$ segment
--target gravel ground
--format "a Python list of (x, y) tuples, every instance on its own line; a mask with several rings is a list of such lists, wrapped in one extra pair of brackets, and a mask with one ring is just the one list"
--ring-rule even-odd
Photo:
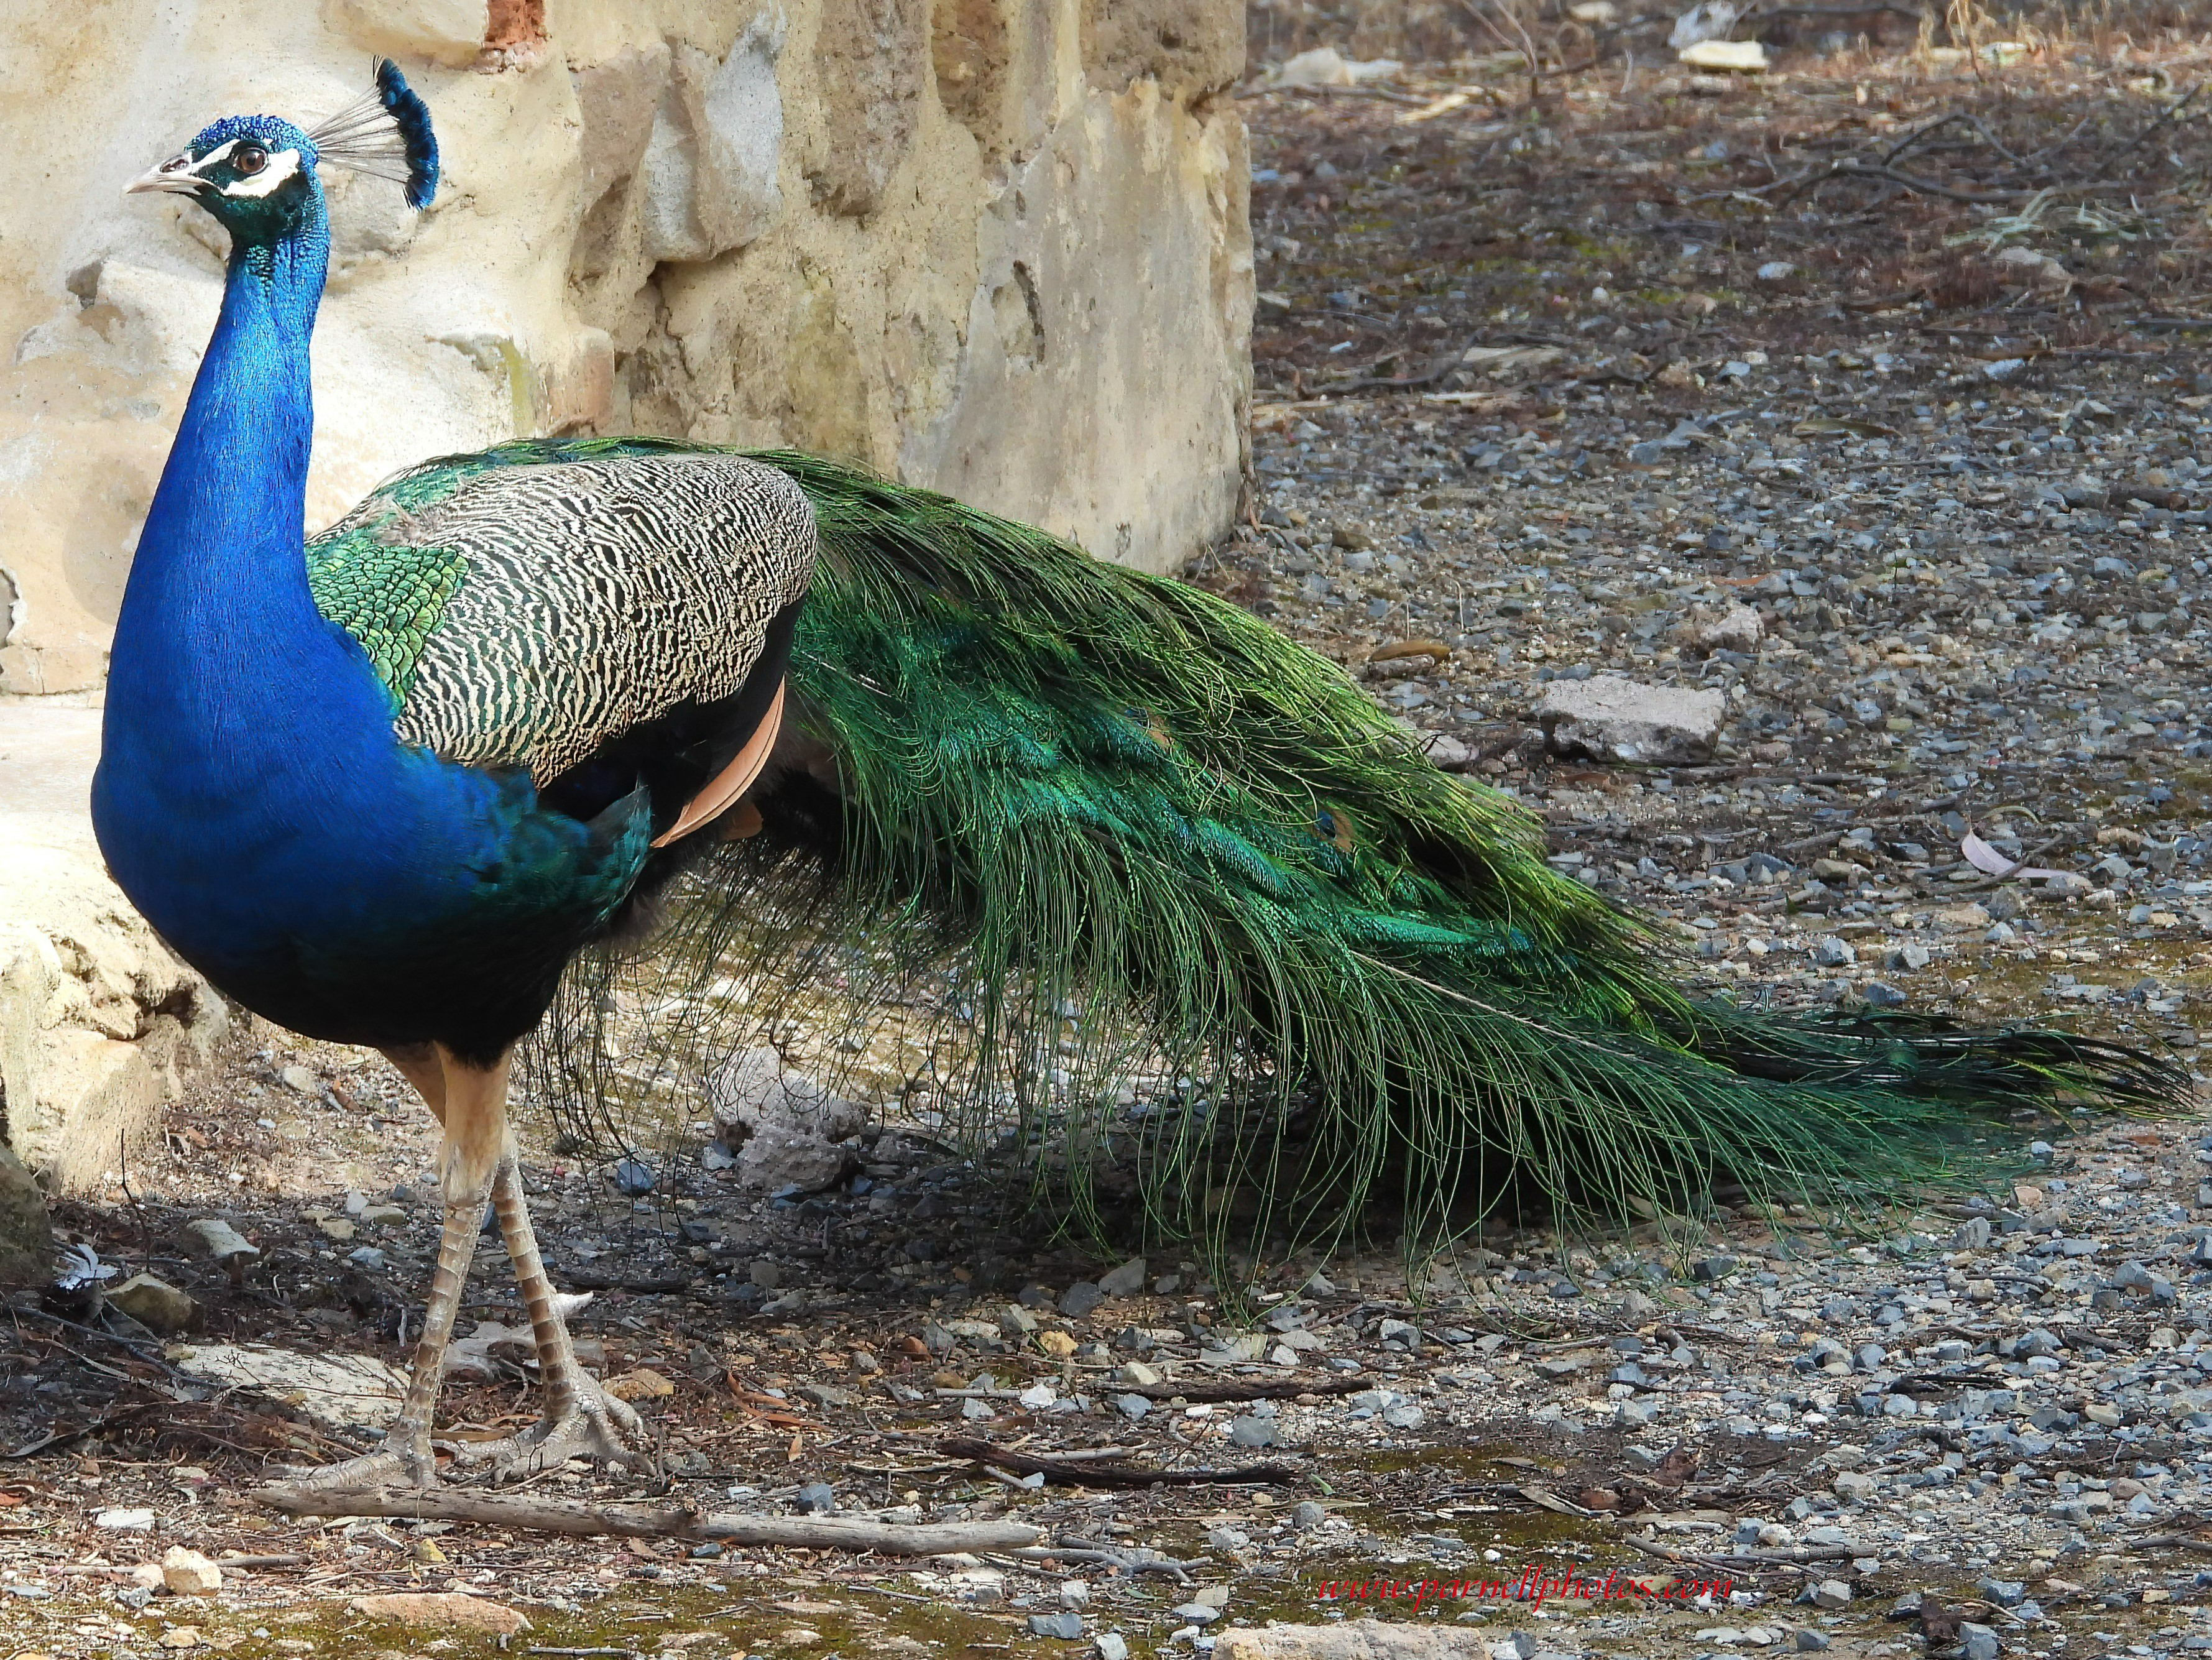
[[(2193, 1124), (2020, 1119), (2015, 1183), (1846, 1224), (1719, 1204), (1598, 1240), (1499, 1226), (1413, 1283), (1387, 1258), (1268, 1265), (1238, 1310), (1187, 1261), (1088, 1262), (1009, 1214), (1000, 1187), (916, 1122), (869, 1132), (838, 1189), (776, 1201), (700, 1162), (625, 1196), (619, 1171), (537, 1145), (529, 1178), (556, 1280), (599, 1294), (575, 1322), (586, 1355), (665, 1431), (670, 1495), (697, 1507), (783, 1514), (817, 1503), (930, 1521), (1018, 1515), (1048, 1529), (1064, 1556), (894, 1562), (544, 1537), (434, 1523), (295, 1523), (240, 1501), (271, 1460), (339, 1456), (362, 1436), (276, 1392), (212, 1388), (150, 1331), (63, 1324), (19, 1298), (0, 1368), (0, 1655), (489, 1651), (490, 1636), (400, 1629), (349, 1606), (365, 1594), (460, 1588), (528, 1614), (516, 1650), (569, 1654), (1079, 1653), (1190, 1655), (1228, 1623), (1377, 1616), (1480, 1633), (1492, 1655), (2166, 1655), (2212, 1647), (2212, 1141)], [(1480, 64), (1355, 95), (1252, 97), (1261, 262), (1252, 523), (1193, 575), (1346, 663), (1451, 763), (1517, 793), (1544, 821), (1561, 868), (1679, 924), (1693, 972), (1739, 996), (2033, 1016), (2196, 1053), (2212, 983), (2212, 733), (2207, 720), (2209, 382), (2171, 318), (2198, 316), (2200, 127), (2174, 118), (2130, 149), (2134, 216), (1999, 238), (2064, 267), (2008, 286), (1972, 205), (1850, 180), (1770, 214), (1771, 179), (1969, 108), (2019, 157), (2075, 130), (2079, 177), (2129, 143), (2192, 67), (2179, 48), (2154, 64), (2056, 52), (1989, 87), (1910, 60), (1813, 59), (1758, 88), (1564, 76), (1534, 112)], [(58, 1219), (72, 1237), (195, 1298), (190, 1338), (397, 1362), (435, 1239), (428, 1125), (387, 1068), (255, 1028), (169, 1122), (160, 1156)], [(1725, 696), (1705, 746), (1668, 764), (1554, 753), (1535, 710), (1595, 675)], [(1037, 1455), (1102, 1449), (1149, 1470), (1280, 1463), (1288, 1480), (1110, 1490), (1011, 1487), (939, 1444), (958, 1435)], [(1526, 1565), (1644, 1586), (1634, 1599), (1382, 1596), (1376, 1580), (1518, 1581)], [(529, 1377), (494, 1344), (446, 1400), (464, 1433), (527, 1420)], [(264, 1559), (207, 1598), (153, 1590), (142, 1570), (173, 1545)], [(185, 1223), (222, 1217), (258, 1249), (235, 1280), (175, 1243)], [(2003, 184), (1990, 153), (1928, 145), (1914, 164), (1962, 191)], [(517, 1323), (502, 1262), (480, 1260), (465, 1322)], [(2060, 878), (1996, 882), (1960, 853), (1967, 834)], [(634, 1488), (574, 1468), (541, 1484), (566, 1497), (623, 1497)]]

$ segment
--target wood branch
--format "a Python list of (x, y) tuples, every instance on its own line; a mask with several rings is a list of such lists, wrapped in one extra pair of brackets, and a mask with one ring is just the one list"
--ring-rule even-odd
[(781, 1517), (705, 1512), (678, 1505), (569, 1502), (484, 1493), (386, 1488), (331, 1492), (272, 1485), (246, 1494), (248, 1500), (292, 1516), (398, 1517), (477, 1523), (552, 1534), (678, 1539), (747, 1546), (841, 1550), (903, 1556), (926, 1556), (1033, 1546), (1043, 1536), (1042, 1529), (1012, 1520), (969, 1523), (900, 1524), (841, 1517)]
[(1318, 1379), (1240, 1379), (1188, 1380), (1139, 1385), (1114, 1385), (1112, 1392), (1116, 1395), (1134, 1395), (1151, 1401), (1164, 1402), (1179, 1398), (1191, 1403), (1218, 1403), (1272, 1399), (1293, 1399), (1301, 1394), (1343, 1395), (1377, 1387), (1384, 1381), (1362, 1375)]
[(1281, 1465), (1257, 1465), (1216, 1469), (1158, 1470), (1097, 1462), (1073, 1462), (1034, 1456), (968, 1438), (951, 1438), (939, 1443), (939, 1450), (1018, 1475), (1041, 1475), (1049, 1484), (1114, 1488), (1147, 1487), (1156, 1484), (1181, 1486), (1212, 1485), (1280, 1484), (1297, 1481), (1299, 1472)]

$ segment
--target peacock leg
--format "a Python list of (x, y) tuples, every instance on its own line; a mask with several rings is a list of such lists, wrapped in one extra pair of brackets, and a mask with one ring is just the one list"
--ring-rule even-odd
[(500, 1442), (458, 1448), (457, 1459), (468, 1465), (489, 1464), (499, 1479), (516, 1477), (556, 1467), (574, 1456), (595, 1457), (620, 1467), (648, 1468), (653, 1461), (644, 1423), (627, 1403), (606, 1395), (580, 1366), (544, 1268), (529, 1217), (517, 1162), (511, 1148), (500, 1163), (492, 1187), (492, 1203), (532, 1326), (544, 1394), (543, 1416), (533, 1428)]
[(290, 1473), (297, 1485), (332, 1489), (435, 1484), (436, 1468), (430, 1433), (444, 1360), (495, 1172), (514, 1158), (504, 1112), (508, 1059), (504, 1054), (491, 1068), (472, 1067), (441, 1047), (434, 1051), (438, 1080), (431, 1085), (431, 1055), (412, 1050), (392, 1055), (444, 1124), (440, 1171), (445, 1211), (441, 1247), (426, 1304), (423, 1326), (407, 1395), (381, 1450), (332, 1465)]

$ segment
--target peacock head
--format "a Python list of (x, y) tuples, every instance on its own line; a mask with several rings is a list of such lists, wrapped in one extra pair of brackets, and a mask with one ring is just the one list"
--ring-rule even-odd
[(187, 194), (226, 227), (237, 244), (252, 246), (280, 241), (321, 219), (323, 194), (314, 170), (319, 162), (402, 182), (410, 208), (427, 207), (437, 186), (438, 150), (427, 108), (392, 62), (379, 59), (371, 92), (309, 131), (282, 118), (263, 115), (226, 117), (204, 128), (185, 149), (127, 186), (128, 192)]

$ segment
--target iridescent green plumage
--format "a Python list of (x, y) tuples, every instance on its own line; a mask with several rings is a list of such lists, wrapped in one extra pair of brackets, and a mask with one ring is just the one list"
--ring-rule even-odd
[[(2145, 1105), (2173, 1098), (2180, 1074), (2137, 1053), (2051, 1031), (1964, 1032), (1928, 1018), (1790, 1021), (1685, 995), (1651, 927), (1545, 866), (1538, 826), (1514, 800), (1432, 768), (1337, 667), (1201, 590), (1099, 562), (1044, 534), (820, 459), (771, 453), (814, 504), (823, 552), (792, 659), (793, 721), (825, 757), (765, 794), (762, 836), (713, 846), (677, 885), (662, 930), (625, 954), (605, 950), (581, 963), (531, 1059), (538, 1085), (579, 1121), (634, 1122), (644, 1103), (683, 1097), (746, 1026), (851, 1030), (908, 1070), (925, 1066), (959, 1122), (1028, 1145), (1039, 1176), (1096, 1219), (1097, 1183), (1133, 1162), (1157, 1225), (1182, 1233), (1235, 1216), (1249, 1230), (1322, 1231), (1382, 1201), (1416, 1237), (1436, 1239), (1517, 1182), (1561, 1202), (1616, 1213), (1729, 1177), (1769, 1194), (1893, 1189), (1964, 1144), (1966, 1109), (2072, 1093)], [(508, 446), (515, 463), (676, 448), (647, 440)], [(1133, 1101), (1137, 1075), (1176, 1081)], [(611, 1020), (630, 1060), (610, 1064)]]

